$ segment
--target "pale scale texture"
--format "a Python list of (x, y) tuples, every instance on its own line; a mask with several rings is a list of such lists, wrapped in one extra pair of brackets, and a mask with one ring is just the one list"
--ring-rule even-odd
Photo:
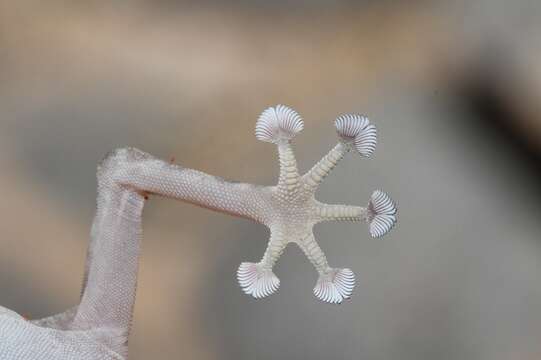
[[(277, 144), (280, 162), (279, 184), (269, 187), (227, 181), (221, 178), (159, 160), (144, 152), (131, 148), (119, 149), (108, 154), (99, 166), (97, 174), (98, 184), (97, 212), (93, 223), (80, 304), (66, 312), (42, 319), (30, 321), (7, 309), (0, 307), (0, 360), (102, 360), (127, 358), (127, 344), (136, 292), (139, 253), (142, 236), (142, 213), (146, 197), (150, 195), (158, 195), (189, 202), (203, 207), (256, 221), (270, 227), (271, 237), (262, 260), (257, 263), (242, 263), (238, 272), (239, 282), (245, 292), (257, 298), (268, 296), (278, 289), (279, 281), (271, 270), (289, 242), (299, 245), (321, 276), (313, 291), (317, 297), (326, 302), (337, 303), (350, 296), (354, 285), (353, 273), (348, 269), (331, 268), (313, 235), (311, 227), (318, 222), (330, 220), (368, 220), (369, 214), (365, 208), (342, 205), (326, 205), (315, 200), (315, 192), (325, 177), (351, 147), (349, 143), (340, 143), (304, 176), (299, 175), (290, 141), (291, 131), (286, 139), (279, 136), (285, 132), (278, 128), (273, 142)], [(292, 114), (289, 110), (282, 106), (283, 113)], [(302, 123), (295, 128), (297, 132), (302, 130)]]

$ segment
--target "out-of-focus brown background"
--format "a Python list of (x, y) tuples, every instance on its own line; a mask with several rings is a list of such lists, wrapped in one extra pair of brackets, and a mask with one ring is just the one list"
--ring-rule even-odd
[(95, 199), (95, 166), (111, 148), (131, 145), (165, 158), (174, 155), (179, 164), (241, 181), (271, 184), (278, 178), (275, 148), (257, 141), (252, 133), (257, 116), (265, 107), (282, 102), (295, 108), (305, 119), (305, 129), (294, 142), (300, 166), (305, 171), (337, 141), (331, 121), (342, 112), (366, 112), (377, 126), (381, 138), (374, 157), (367, 161), (351, 154), (329, 178), (318, 195), (324, 201), (365, 203), (372, 190), (380, 187), (390, 193), (400, 205), (400, 220), (395, 230), (382, 240), (370, 239), (364, 224), (324, 224), (315, 231), (333, 266), (350, 266), (359, 280), (353, 299), (339, 307), (322, 304), (311, 294), (317, 275), (298, 249), (290, 247), (275, 269), (283, 284), (277, 294), (258, 302), (242, 294), (234, 279), (239, 262), (257, 260), (262, 254), (269, 234), (262, 226), (174, 201), (152, 198), (145, 210), (145, 233), (134, 327), (130, 342), (131, 359), (416, 359), (541, 360), (541, 47), (541, 3), (537, 1), (341, 1), (235, 1), (231, 2), (0, 0), (0, 304), (36, 318), (60, 311), (77, 303)]

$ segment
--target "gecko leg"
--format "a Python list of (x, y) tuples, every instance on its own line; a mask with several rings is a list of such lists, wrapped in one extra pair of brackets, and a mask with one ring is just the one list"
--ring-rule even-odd
[(313, 234), (311, 233), (299, 242), (298, 244), (307, 257), (319, 273), (319, 277), (313, 290), (315, 295), (319, 300), (330, 303), (338, 304), (350, 297), (355, 285), (355, 275), (349, 268), (334, 268), (330, 267), (324, 253), (317, 243)]

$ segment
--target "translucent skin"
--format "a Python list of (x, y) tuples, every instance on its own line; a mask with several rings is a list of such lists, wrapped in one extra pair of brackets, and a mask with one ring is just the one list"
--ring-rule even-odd
[[(137, 284), (138, 262), (142, 237), (142, 213), (147, 196), (157, 195), (188, 202), (209, 209), (253, 220), (269, 227), (271, 234), (267, 248), (260, 263), (242, 263), (237, 274), (244, 291), (257, 298), (267, 296), (277, 290), (280, 282), (271, 270), (289, 242), (294, 243), (301, 248), (320, 275), (314, 294), (323, 301), (338, 303), (350, 295), (354, 285), (354, 276), (350, 269), (332, 269), (313, 235), (312, 228), (317, 222), (333, 220), (368, 220), (377, 215), (362, 207), (324, 204), (315, 199), (315, 193), (323, 180), (352, 147), (352, 142), (345, 138), (302, 177), (299, 173), (290, 142), (292, 134), (284, 132), (288, 137), (275, 137), (281, 167), (278, 184), (274, 186), (263, 186), (234, 182), (166, 162), (134, 148), (118, 149), (108, 154), (99, 166), (97, 171), (98, 187), (97, 210), (93, 223), (80, 304), (66, 312), (43, 319), (28, 321), (13, 312), (0, 307), (0, 358), (4, 360), (32, 359), (37, 360), (94, 360), (127, 359), (127, 342), (131, 324)], [(291, 127), (299, 131), (303, 127), (292, 121)]]

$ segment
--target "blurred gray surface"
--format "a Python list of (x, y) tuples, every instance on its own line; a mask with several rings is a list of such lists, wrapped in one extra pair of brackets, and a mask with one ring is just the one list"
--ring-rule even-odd
[(252, 131), (259, 113), (269, 105), (285, 102), (305, 117), (305, 129), (294, 142), (300, 168), (306, 170), (337, 142), (331, 120), (342, 112), (365, 112), (377, 126), (381, 138), (374, 157), (368, 160), (350, 154), (325, 183), (318, 197), (326, 201), (363, 204), (377, 187), (389, 192), (399, 204), (399, 224), (390, 235), (380, 240), (371, 239), (364, 224), (323, 224), (315, 232), (332, 265), (351, 267), (359, 281), (352, 300), (338, 307), (322, 304), (311, 294), (317, 275), (298, 249), (287, 251), (276, 267), (282, 286), (274, 296), (257, 302), (242, 294), (234, 276), (239, 262), (256, 260), (262, 253), (269, 233), (262, 226), (184, 204), (152, 198), (145, 210), (145, 231), (134, 330), (131, 340), (131, 359), (330, 359), (538, 359), (541, 354), (541, 240), (539, 174), (523, 153), (514, 151), (505, 138), (496, 136), (459, 86), (473, 71), (492, 64), (482, 56), (488, 42), (515, 56), (498, 64), (506, 76), (477, 78), (503, 94), (517, 115), (508, 124), (535, 144), (540, 123), (534, 94), (540, 94), (541, 72), (536, 47), (540, 6), (533, 2), (419, 2), (410, 6), (369, 3), (365, 9), (343, 1), (336, 7), (317, 6), (291, 10), (252, 7), (244, 4), (197, 6), (171, 2), (106, 5), (0, 1), (0, 184), (5, 191), (0, 212), (0, 304), (36, 318), (60, 310), (77, 302), (89, 229), (95, 207), (95, 165), (113, 147), (132, 145), (166, 158), (173, 155), (180, 164), (232, 179), (268, 184), (276, 180), (278, 166), (274, 147), (257, 141)]

